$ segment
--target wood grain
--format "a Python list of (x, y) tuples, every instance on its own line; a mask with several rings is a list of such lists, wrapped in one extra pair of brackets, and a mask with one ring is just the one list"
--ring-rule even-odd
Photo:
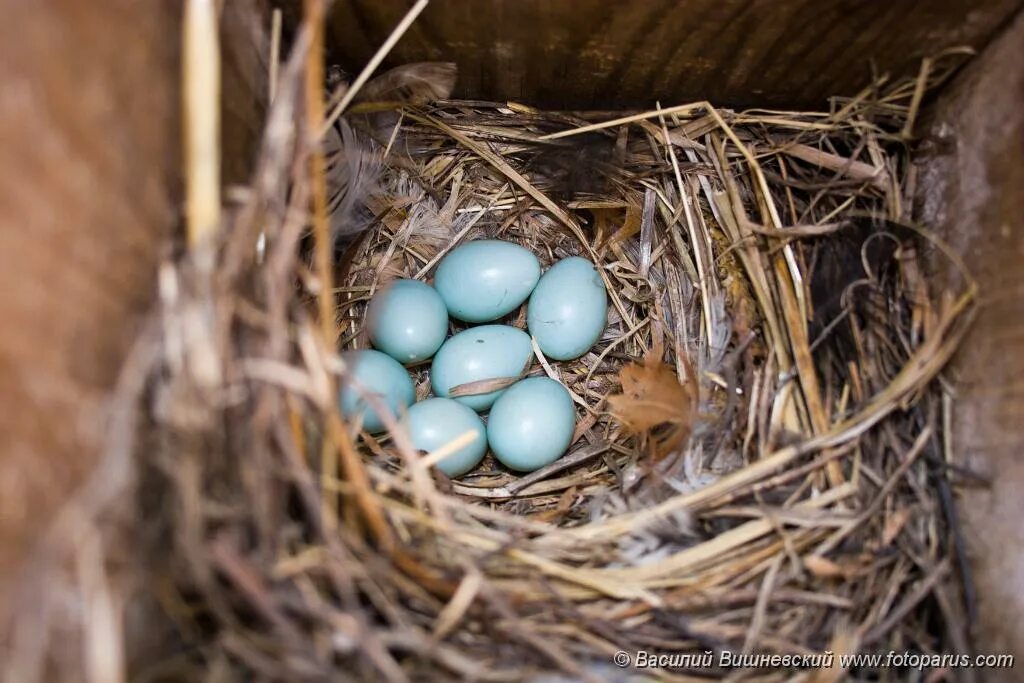
[[(0, 675), (11, 665), (9, 629), (15, 624), (30, 634), (48, 618), (59, 621), (53, 657), (71, 667), (82, 648), (75, 624), (45, 614), (45, 595), (79, 615), (82, 600), (46, 583), (47, 567), (36, 550), (62, 506), (95, 469), (104, 441), (112, 389), (144, 315), (155, 301), (157, 261), (181, 220), (179, 59), (181, 3), (177, 2), (46, 0), (0, 0), (0, 273)], [(245, 182), (249, 177), (265, 108), (268, 11), (264, 0), (231, 0), (222, 9), (224, 182)], [(112, 588), (124, 590), (128, 658), (149, 666), (157, 653), (166, 654), (155, 599), (125, 577)], [(131, 539), (108, 549), (110, 560), (130, 576), (148, 558)], [(137, 513), (131, 494), (117, 497), (127, 520)]]
[[(598, 109), (649, 108), (657, 98), (665, 105), (703, 99), (725, 106), (821, 107), (829, 95), (853, 93), (871, 79), (871, 63), (880, 72), (913, 73), (920, 58), (946, 47), (964, 44), (981, 48), (1022, 3), (1018, 0), (892, 0), (885, 2), (862, 0), (497, 0), (486, 1), (434, 0), (389, 57), (389, 65), (426, 60), (456, 61), (460, 69), (456, 97), (520, 101), (548, 108)], [(328, 35), (332, 58), (349, 71), (358, 70), (408, 8), (407, 0), (350, 0), (334, 4)], [(290, 16), (295, 17), (295, 0), (286, 1)]]
[(105, 425), (106, 399), (135, 330), (139, 314), (154, 297), (157, 247), (176, 221), (175, 191), (178, 161), (176, 12), (148, 9), (131, 0), (112, 0), (99, 8), (73, 0), (42, 0), (33, 3), (3, 2), (0, 41), (3, 86), (0, 90), (0, 311), (0, 527), (0, 602), (4, 585), (60, 505), (94, 465)]
[[(920, 179), (919, 211), (924, 222), (933, 225), (961, 256), (980, 284), (980, 313), (955, 362), (952, 373), (958, 395), (954, 417), (954, 450), (961, 463), (991, 479), (991, 487), (967, 489), (959, 501), (978, 597), (978, 619), (975, 644), (979, 652), (1011, 652), (1024, 657), (1024, 519), (1024, 316), (1024, 98), (1024, 14), (944, 92), (926, 130), (928, 144), (936, 153), (923, 167)], [(1012, 669), (979, 671), (980, 681), (1020, 681)], [(955, 271), (939, 266), (934, 281), (939, 288), (958, 279)]]

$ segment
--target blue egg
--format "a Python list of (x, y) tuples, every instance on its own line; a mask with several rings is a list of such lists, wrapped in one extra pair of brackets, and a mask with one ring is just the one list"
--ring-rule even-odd
[(469, 322), (483, 322), (495, 320), (513, 311), (525, 301), (537, 284), (540, 274), (540, 265), (535, 255), (526, 249), (513, 243), (497, 240), (479, 240), (470, 242), (453, 250), (440, 261), (434, 276), (434, 285), (444, 301), (452, 317)]
[(462, 404), (448, 398), (431, 398), (415, 404), (409, 409), (407, 421), (410, 438), (415, 448), (429, 453), (441, 447), (468, 432), (474, 432), (475, 436), (473, 440), (440, 461), (436, 466), (449, 477), (456, 477), (466, 473), (473, 469), (482, 461), (487, 449), (486, 429), (483, 422), (473, 410)]
[[(441, 397), (450, 397), (452, 389), (461, 385), (484, 380), (517, 377), (522, 374), (533, 355), (530, 337), (523, 331), (510, 326), (500, 325), (485, 325), (467, 329), (453, 336), (444, 343), (433, 359), (430, 375), (434, 394)], [(479, 412), (486, 411), (505, 390), (501, 389), (484, 393), (454, 397), (459, 402)]]
[(366, 322), (369, 337), (374, 347), (403, 363), (410, 363), (430, 358), (444, 342), (448, 328), (448, 314), (444, 301), (432, 287), (416, 280), (400, 279), (387, 284), (373, 296), (367, 309)]
[(600, 339), (607, 324), (607, 297), (604, 284), (592, 261), (579, 257), (570, 257), (557, 262), (541, 278), (530, 297), (527, 310), (527, 325), (542, 352), (548, 357), (557, 360), (571, 360), (584, 354)]
[[(340, 409), (345, 416), (354, 419), (362, 415), (364, 429), (371, 433), (381, 432), (386, 428), (382, 419), (365, 398), (366, 393), (374, 395), (398, 420), (401, 412), (415, 401), (415, 390), (411, 379), (405, 368), (390, 356), (375, 350), (344, 351), (341, 356), (348, 370), (342, 381), (340, 391)], [(363, 391), (356, 389), (355, 382)]]
[(555, 461), (564, 454), (570, 444), (575, 427), (576, 415), (570, 394), (564, 386), (548, 377), (531, 377), (520, 381), (508, 388), (492, 407), (487, 424), (488, 442), (496, 458), (510, 469), (525, 472), (536, 470)]

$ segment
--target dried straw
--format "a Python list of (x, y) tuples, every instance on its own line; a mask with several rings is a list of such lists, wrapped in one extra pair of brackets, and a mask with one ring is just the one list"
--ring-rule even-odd
[[(281, 135), (288, 123), (307, 133), (322, 127), (319, 94), (300, 107), (303, 74), (316, 73), (317, 30), (306, 25), (281, 71), (250, 200), (218, 236), (218, 279), (210, 297), (218, 313), (224, 382), (211, 389), (169, 356), (152, 377), (153, 450), (147, 453), (170, 502), (160, 518), (173, 542), (164, 602), (191, 654), (179, 665), (191, 676), (218, 671), (275, 679), (434, 680), (538, 680), (558, 670), (575, 680), (624, 680), (610, 660), (616, 651), (812, 654), (887, 650), (959, 652), (968, 649), (952, 490), (957, 481), (947, 466), (949, 394), (938, 379), (970, 321), (974, 287), (929, 298), (923, 256), (946, 257), (945, 247), (913, 220), (908, 142), (923, 94), (949, 73), (948, 55), (929, 61), (915, 81), (874, 85), (828, 112), (729, 111), (701, 102), (612, 118), (539, 111), (519, 105), (450, 101), (392, 111), (366, 103), (342, 120), (385, 159), (382, 176), (365, 203), (374, 218), (330, 274), (325, 273), (323, 174), (314, 135)], [(457, 244), (484, 237), (517, 241), (548, 265), (570, 254), (596, 261), (612, 301), (607, 331), (594, 349), (576, 362), (553, 362), (540, 354), (526, 372), (562, 380), (577, 401), (579, 425), (567, 458), (530, 476), (513, 475), (492, 460), (453, 483), (427, 469), (444, 451), (420, 459), (391, 415), (391, 433), (375, 439), (338, 415), (331, 387), (345, 380), (344, 363), (316, 332), (315, 300), (328, 300), (341, 348), (365, 347), (362, 325), (366, 302), (388, 280), (402, 276), (429, 281), (437, 262)], [(641, 391), (688, 395), (694, 409), (670, 412), (669, 424), (641, 428), (610, 408), (630, 371), (648, 378)], [(744, 671), (694, 667), (644, 671), (660, 680), (750, 675), (762, 680), (838, 680), (838, 664), (828, 671)], [(310, 224), (319, 246), (315, 280), (309, 277), (301, 240)], [(170, 307), (163, 312), (166, 346), (187, 322)], [(412, 368), (420, 397), (430, 392), (426, 367)], [(258, 263), (251, 246), (260, 230), (266, 234), (266, 259)], [(661, 453), (668, 429), (686, 438)], [(505, 321), (524, 328), (523, 310)]]

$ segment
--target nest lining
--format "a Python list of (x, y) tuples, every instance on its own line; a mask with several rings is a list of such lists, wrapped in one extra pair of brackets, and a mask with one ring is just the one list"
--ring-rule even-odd
[[(718, 667), (624, 672), (608, 666), (615, 651), (812, 653), (872, 650), (966, 651), (945, 424), (950, 398), (936, 378), (964, 332), (973, 290), (932, 298), (921, 253), (943, 247), (911, 221), (914, 175), (905, 134), (925, 91), (948, 72), (933, 67), (914, 81), (874, 86), (824, 112), (734, 112), (699, 103), (607, 121), (607, 116), (542, 112), (518, 105), (452, 101), (402, 108), (386, 136), (367, 143), (383, 163), (378, 187), (365, 202), (370, 228), (342, 256), (332, 290), (340, 348), (362, 348), (361, 314), (371, 293), (392, 277), (429, 278), (432, 266), (456, 244), (485, 236), (515, 241), (537, 253), (545, 266), (566, 255), (586, 255), (600, 266), (611, 300), (608, 329), (596, 348), (575, 362), (538, 360), (530, 372), (558, 377), (578, 400), (579, 428), (566, 459), (531, 476), (511, 475), (492, 460), (454, 483), (431, 474), (398, 431), (381, 439), (354, 432), (338, 413), (330, 388), (346, 376), (334, 350), (321, 344), (309, 303), (325, 298), (323, 270), (314, 276), (297, 257), (317, 179), (306, 171), (312, 148), (271, 125), (294, 116), (301, 131), (301, 40), (282, 76), (254, 188), (219, 239), (210, 280), (185, 256), (177, 273), (198, 301), (212, 301), (216, 332), (210, 340), (230, 393), (186, 359), (165, 364), (155, 380), (165, 487), (177, 505), (164, 523), (176, 539), (171, 612), (184, 638), (200, 645), (193, 666), (223, 665), (249, 675), (296, 680), (330, 679), (342, 671), (367, 680), (527, 680), (558, 669), (579, 680), (734, 675)], [(610, 399), (624, 393), (624, 380), (666, 409), (654, 425)], [(379, 118), (355, 113), (346, 124), (371, 141)], [(166, 330), (189, 329), (179, 301), (165, 312)], [(258, 232), (269, 245), (263, 262), (249, 254)], [(423, 366), (416, 370), (419, 399), (430, 389)], [(793, 672), (756, 672), (764, 680), (789, 680)], [(522, 310), (506, 322), (523, 327)]]

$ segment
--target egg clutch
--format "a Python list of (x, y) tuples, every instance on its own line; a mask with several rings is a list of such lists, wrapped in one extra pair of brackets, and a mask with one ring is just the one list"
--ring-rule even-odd
[[(563, 455), (571, 444), (576, 418), (572, 397), (562, 384), (547, 377), (525, 377), (534, 359), (531, 335), (546, 358), (566, 361), (582, 356), (602, 337), (607, 321), (607, 294), (601, 277), (592, 261), (578, 257), (563, 258), (542, 274), (537, 256), (517, 244), (498, 240), (475, 240), (453, 250), (437, 265), (433, 287), (417, 280), (403, 279), (390, 282), (370, 299), (364, 324), (374, 350), (347, 351), (342, 354), (347, 370), (340, 390), (340, 408), (347, 417), (360, 420), (367, 431), (376, 434), (387, 429), (381, 410), (398, 417), (416, 449), (431, 452), (467, 433), (474, 438), (438, 462), (437, 467), (449, 477), (461, 476), (477, 466), (489, 450), (509, 469), (527, 473), (549, 464)], [(432, 397), (416, 403), (414, 385), (405, 365), (429, 361)], [(494, 322), (514, 311), (527, 300), (527, 331)], [(477, 324), (448, 337), (449, 318)], [(480, 414), (488, 412), (486, 426)]]

